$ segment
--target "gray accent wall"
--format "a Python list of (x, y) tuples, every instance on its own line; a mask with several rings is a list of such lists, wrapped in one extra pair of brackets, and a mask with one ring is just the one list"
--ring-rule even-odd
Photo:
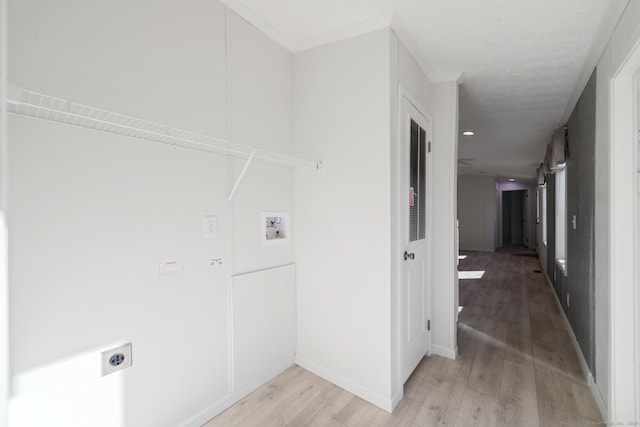
[[(567, 315), (590, 369), (594, 373), (594, 333), (595, 329), (594, 320), (595, 309), (594, 300), (594, 221), (595, 199), (595, 112), (596, 90), (596, 72), (594, 71), (581, 96), (567, 125), (568, 143), (567, 184), (567, 267), (568, 271), (566, 292), (570, 297), (570, 305), (566, 305), (566, 294), (563, 302)], [(575, 228), (572, 222), (575, 215)]]
[[(595, 125), (596, 103), (596, 72), (594, 71), (566, 125), (568, 150), (567, 159), (567, 260), (567, 277), (556, 264), (555, 235), (555, 175), (547, 175), (547, 269), (558, 297), (570, 323), (588, 365), (595, 378), (595, 303), (594, 294), (595, 272), (595, 227)], [(575, 215), (575, 228), (572, 220)]]

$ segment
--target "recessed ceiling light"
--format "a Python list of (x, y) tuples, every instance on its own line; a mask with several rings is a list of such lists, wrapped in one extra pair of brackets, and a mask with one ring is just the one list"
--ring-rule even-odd
[(464, 131), (462, 134), (466, 136), (473, 136), (475, 133), (472, 131)]
[(514, 178), (510, 178), (508, 179), (510, 182), (514, 182), (516, 180)]

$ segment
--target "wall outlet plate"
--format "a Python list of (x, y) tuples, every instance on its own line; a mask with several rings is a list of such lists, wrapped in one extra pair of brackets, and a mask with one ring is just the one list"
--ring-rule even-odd
[(217, 217), (212, 215), (206, 215), (203, 222), (204, 228), (204, 238), (212, 238), (217, 237), (218, 229), (217, 221)]
[(101, 354), (101, 358), (102, 376), (104, 376), (126, 368), (132, 365), (132, 346), (130, 342), (121, 346), (104, 351)]

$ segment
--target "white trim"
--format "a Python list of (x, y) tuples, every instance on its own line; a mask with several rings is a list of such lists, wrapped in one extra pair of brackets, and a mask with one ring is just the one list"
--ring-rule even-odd
[(9, 395), (10, 373), (9, 364), (10, 348), (9, 335), (9, 302), (8, 294), (9, 290), (8, 269), (8, 233), (6, 223), (7, 167), (8, 163), (7, 156), (7, 105), (6, 101), (7, 77), (7, 12), (7, 0), (0, 0), (0, 427), (7, 427), (7, 410)]
[(453, 103), (453, 110), (450, 117), (455, 117), (453, 130), (450, 136), (450, 140), (454, 141), (453, 148), (453, 152), (449, 163), (453, 165), (452, 179), (449, 183), (451, 186), (450, 191), (453, 196), (450, 200), (452, 216), (450, 217), (449, 230), (454, 231), (451, 237), (453, 241), (453, 253), (451, 254), (453, 258), (453, 288), (449, 294), (449, 307), (453, 311), (449, 325), (449, 335), (451, 338), (451, 345), (454, 346), (453, 353), (453, 358), (456, 358), (458, 353), (457, 340), (457, 325), (459, 302), (459, 288), (458, 263), (459, 249), (457, 235), (458, 237), (457, 198), (458, 155), (459, 115), (459, 86), (462, 76), (456, 81), (455, 88), (455, 103)]
[(226, 395), (216, 402), (200, 411), (177, 425), (177, 427), (199, 427), (215, 417), (281, 373), (295, 364), (292, 356), (291, 358), (284, 360), (275, 367), (259, 376), (243, 387)]
[(397, 12), (387, 13), (318, 35), (304, 39), (294, 40), (286, 36), (244, 4), (241, 0), (219, 0), (223, 5), (247, 21), (280, 45), (291, 52), (295, 53), (354, 37), (385, 28), (391, 28), (410, 53), (419, 66), (431, 82), (456, 81), (461, 84), (464, 80), (462, 70), (455, 71), (439, 69), (428, 60), (399, 16)]
[(250, 23), (267, 36), (288, 50), (293, 52), (293, 45), (290, 39), (289, 39), (272, 26), (265, 20), (250, 9), (239, 0), (218, 0), (229, 10), (235, 13)]
[(390, 26), (394, 13), (388, 13), (350, 25), (327, 32), (323, 34), (305, 39), (298, 40), (294, 40), (286, 36), (244, 4), (241, 0), (220, 0), (221, 3), (254, 26), (263, 33), (289, 51), (294, 53), (346, 39), (350, 38)]
[(610, 417), (615, 420), (636, 421), (640, 420), (640, 366), (638, 366), (638, 343), (640, 339), (640, 328), (638, 324), (636, 287), (638, 283), (637, 249), (638, 221), (637, 192), (636, 185), (637, 147), (634, 108), (633, 76), (640, 68), (640, 39), (638, 39), (611, 79), (610, 88), (611, 97), (610, 122), (610, 167), (611, 173), (610, 192), (611, 196), (610, 215), (610, 326), (609, 359), (610, 363), (609, 382), (610, 395), (608, 404)]
[(312, 361), (297, 353), (294, 362), (301, 367), (359, 397), (388, 412), (391, 412), (394, 406), (394, 400), (398, 397), (397, 393), (392, 397), (384, 396), (347, 378)]
[(563, 323), (569, 334), (575, 351), (578, 356), (583, 375), (589, 386), (592, 395), (602, 416), (606, 420), (608, 419), (607, 414), (608, 413), (606, 405), (602, 395), (595, 382), (591, 371), (588, 365), (569, 321), (553, 286), (553, 284), (549, 276), (545, 273), (544, 275), (554, 297), (555, 302), (563, 320)]
[[(635, 386), (636, 405), (635, 412), (640, 422), (640, 312), (640, 266), (638, 262), (640, 255), (640, 199), (636, 199), (636, 231), (635, 235), (636, 251), (635, 291), (636, 295), (634, 310), (635, 318), (635, 339), (636, 343), (635, 354), (635, 367), (636, 371)], [(640, 79), (640, 66), (639, 64), (634, 76), (634, 91), (635, 95), (634, 106), (634, 131), (636, 154), (636, 176), (640, 178)], [(640, 180), (636, 180), (636, 197), (640, 197)], [(640, 54), (635, 55), (640, 63)], [(640, 42), (637, 47), (640, 51)]]
[[(420, 103), (417, 98), (410, 93), (402, 84), (398, 83), (398, 107), (400, 110), (403, 105), (403, 98), (406, 98), (416, 109), (422, 115), (426, 118), (432, 128), (432, 123), (433, 123), (431, 115), (427, 112), (427, 108)], [(404, 115), (401, 110), (399, 113), (400, 120)], [(399, 133), (398, 138), (401, 138), (401, 129), (399, 129)]]
[(423, 72), (432, 83), (451, 81), (456, 81), (460, 84), (464, 79), (462, 71), (446, 71), (438, 69), (428, 60), (398, 14), (393, 12), (389, 25), (400, 41), (409, 52)]
[(453, 348), (453, 349), (438, 345), (434, 344), (432, 344), (431, 349), (432, 354), (441, 356), (446, 357), (450, 359), (456, 359), (458, 354), (458, 347)]
[[(398, 95), (398, 122), (396, 152), (399, 162), (396, 166), (401, 174), (396, 190), (400, 196), (400, 206), (405, 206), (406, 202), (404, 189), (408, 179), (408, 173), (404, 173), (404, 165), (407, 161), (405, 147), (406, 130), (413, 118), (427, 133), (429, 142), (432, 146), (433, 134), (432, 118), (426, 110), (410, 92), (399, 83), (397, 87)], [(428, 301), (425, 310), (426, 320), (431, 321), (433, 297), (432, 286), (432, 275), (433, 231), (432, 227), (433, 221), (433, 177), (432, 156), (430, 151), (426, 154), (427, 164), (427, 178), (427, 211), (425, 228), (426, 240), (425, 244), (426, 250), (425, 268), (427, 273), (425, 277), (427, 282), (425, 292)], [(399, 266), (399, 285), (397, 290), (399, 303), (398, 320), (400, 337), (404, 336), (402, 315), (403, 311), (403, 295), (402, 288), (405, 278), (404, 264), (402, 262)], [(399, 254), (407, 248), (408, 226), (395, 231), (404, 237), (398, 239), (393, 253)], [(403, 338), (400, 338), (399, 355), (400, 381), (404, 383), (404, 356), (403, 351), (405, 343)], [(400, 208), (398, 225), (406, 224), (404, 216), (406, 212), (404, 208)], [(427, 336), (427, 353), (431, 352), (432, 338), (432, 333), (429, 329)], [(412, 115), (411, 108), (417, 113)], [(409, 109), (405, 104), (405, 100), (409, 104)]]
[(378, 30), (385, 28), (390, 27), (394, 13), (388, 13), (382, 15), (327, 32), (316, 36), (305, 39), (295, 41), (291, 43), (293, 52), (295, 53), (355, 37)]
[(393, 395), (391, 401), (392, 407), (392, 411), (395, 410), (395, 409), (404, 396), (404, 386), (402, 385)]

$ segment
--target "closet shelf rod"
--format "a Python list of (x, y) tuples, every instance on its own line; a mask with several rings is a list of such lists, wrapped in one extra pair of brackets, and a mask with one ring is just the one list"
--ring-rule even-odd
[(232, 157), (259, 161), (281, 166), (319, 168), (319, 163), (309, 161), (286, 155), (259, 149), (213, 137), (207, 136), (128, 116), (76, 103), (63, 99), (23, 89), (10, 85), (8, 92), (8, 111), (15, 114), (33, 118), (101, 132), (130, 137), (172, 146)]

